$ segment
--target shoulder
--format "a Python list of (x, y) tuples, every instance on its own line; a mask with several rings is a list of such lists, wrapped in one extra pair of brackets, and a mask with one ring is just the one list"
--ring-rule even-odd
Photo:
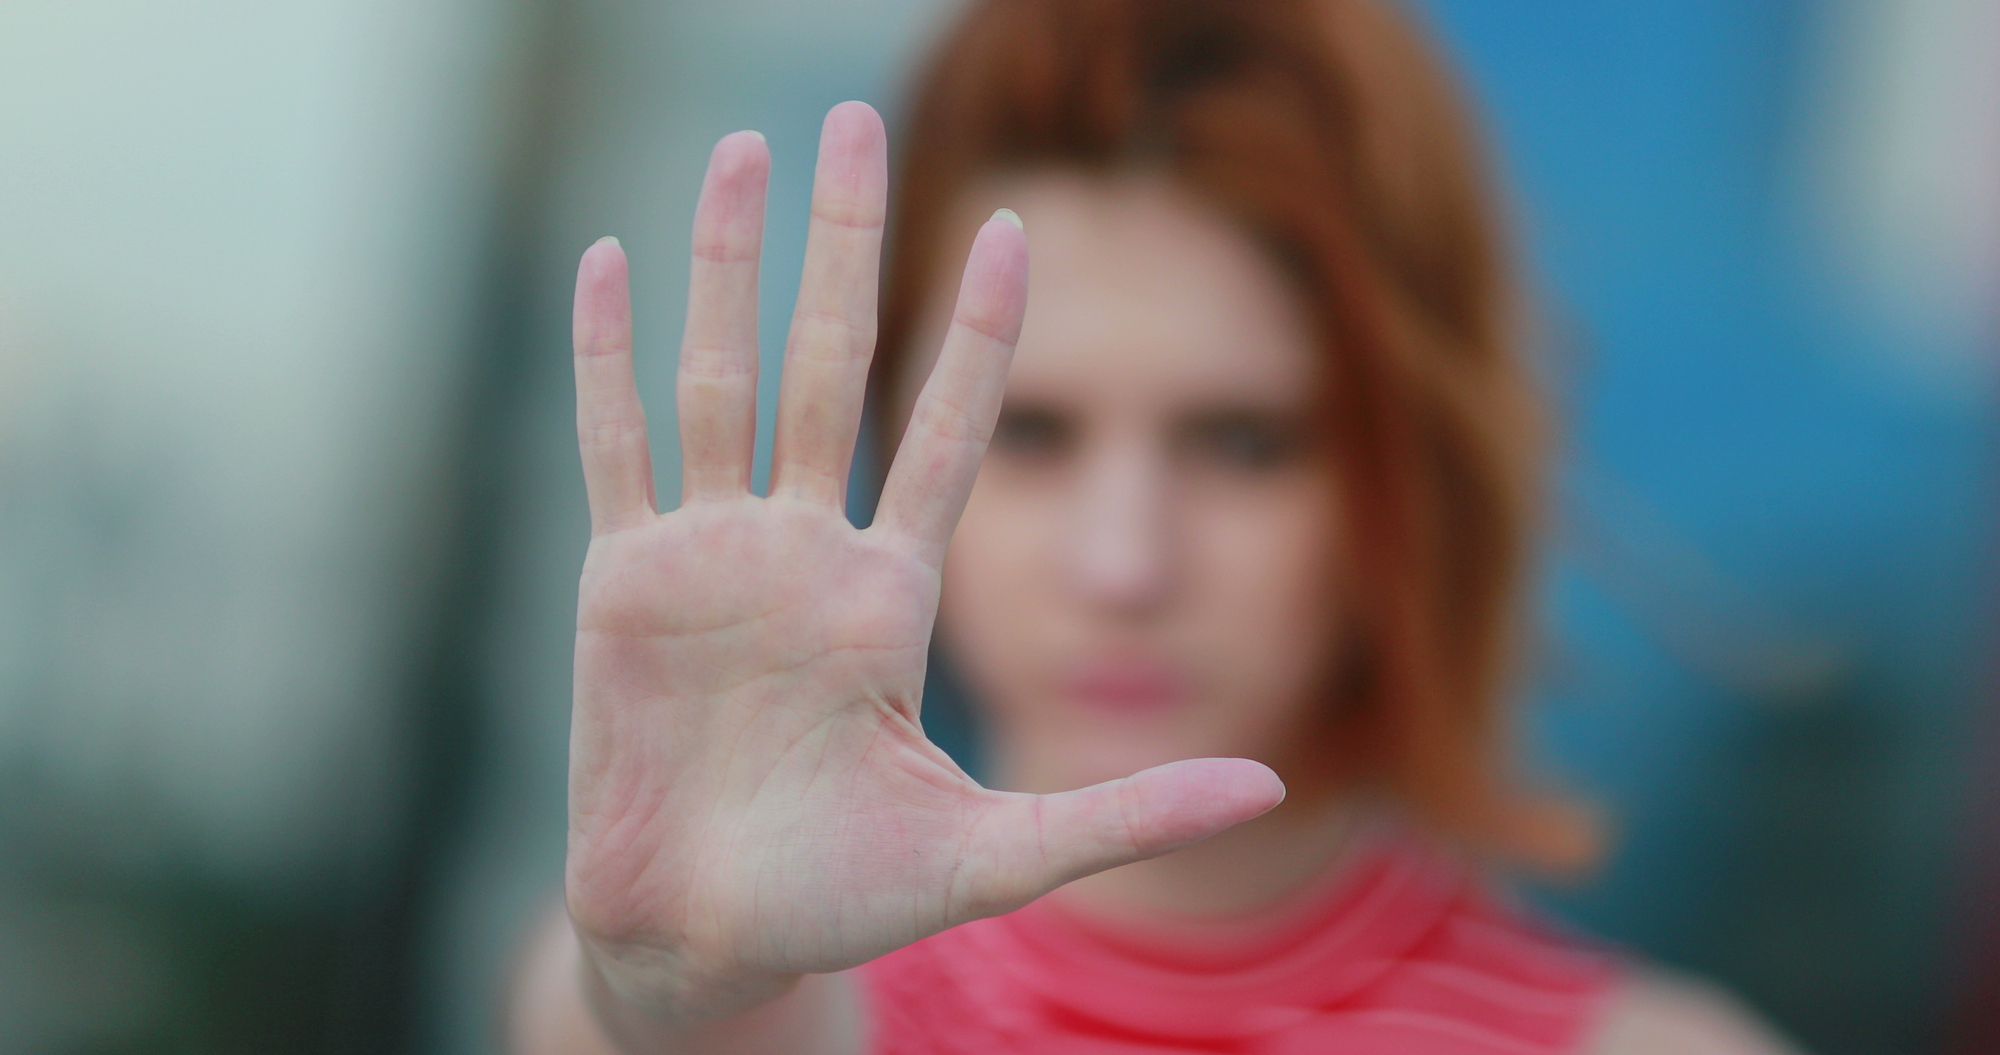
[(1582, 1049), (1589, 1055), (1801, 1055), (1800, 1050), (1722, 989), (1691, 977), (1642, 965), (1633, 967), (1612, 992), (1593, 1041)]

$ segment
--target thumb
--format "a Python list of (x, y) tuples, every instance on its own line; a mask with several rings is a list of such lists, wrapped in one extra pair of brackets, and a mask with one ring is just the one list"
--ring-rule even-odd
[(1286, 790), (1276, 774), (1263, 764), (1246, 759), (1212, 758), (1180, 761), (1148, 769), (1128, 777), (1050, 796), (995, 792), (961, 876), (963, 920), (1011, 911), (1070, 881), (1117, 866), (1159, 856), (1201, 840), (1266, 812), (1283, 800)]

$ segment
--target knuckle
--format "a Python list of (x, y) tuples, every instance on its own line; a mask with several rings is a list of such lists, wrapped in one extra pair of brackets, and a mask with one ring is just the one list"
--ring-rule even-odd
[(575, 354), (580, 359), (592, 359), (616, 355), (629, 355), (632, 351), (632, 341), (629, 336), (620, 334), (604, 334), (586, 333), (579, 336), (575, 344)]
[(1128, 778), (1116, 787), (1116, 804), (1117, 836), (1125, 849), (1132, 853), (1141, 853), (1146, 849), (1147, 843), (1142, 830), (1144, 826), (1135, 818), (1136, 805), (1133, 799), (1138, 787)]
[(927, 434), (951, 444), (968, 444), (983, 447), (990, 441), (993, 426), (965, 408), (944, 397), (922, 401), (913, 412), (914, 423)]
[(953, 315), (953, 323), (979, 336), (999, 344), (1011, 347), (1015, 344), (1018, 327), (1018, 320), (1003, 317), (992, 312), (973, 308), (961, 307)]
[(836, 197), (825, 197), (814, 201), (811, 211), (811, 219), (815, 222), (836, 227), (872, 232), (881, 230), (884, 225), (884, 213), (881, 207)]
[(644, 437), (646, 427), (644, 421), (621, 417), (599, 421), (580, 422), (578, 428), (579, 442), (588, 449), (603, 449), (624, 447), (635, 439)]
[(758, 262), (759, 255), (755, 247), (730, 237), (728, 232), (716, 235), (700, 238), (693, 243), (692, 252), (694, 259), (702, 263), (724, 266), (754, 264)]
[(697, 343), (683, 347), (679, 361), (679, 372), (686, 379), (728, 381), (754, 375), (758, 367), (753, 353), (747, 355), (735, 348), (721, 345)]
[(875, 329), (872, 320), (859, 318), (848, 313), (826, 309), (802, 308), (795, 313), (792, 336), (787, 350), (836, 349), (841, 359), (869, 353), (874, 343)]

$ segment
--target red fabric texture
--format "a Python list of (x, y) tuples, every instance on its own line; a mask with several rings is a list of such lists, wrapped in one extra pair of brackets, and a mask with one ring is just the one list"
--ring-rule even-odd
[(1165, 950), (1091, 924), (1050, 897), (1010, 914), (956, 927), (867, 964), (861, 971), (876, 1055), (1131, 1055), (1190, 1052), (1271, 1055), (1550, 1055), (1578, 1051), (1617, 979), (1616, 961), (1605, 952), (1547, 930), (1491, 894), (1472, 869), (1408, 840), (1382, 840), (1355, 854), (1323, 888), (1302, 899), (1293, 924), (1232, 948)]

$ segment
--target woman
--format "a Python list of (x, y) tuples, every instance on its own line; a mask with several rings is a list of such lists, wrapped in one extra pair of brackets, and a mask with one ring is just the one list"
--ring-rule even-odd
[[(872, 109), (850, 102), (831, 111), (823, 131), (805, 268), (786, 354), (768, 498), (752, 495), (756, 282), (768, 154), (754, 132), (720, 141), (701, 192), (678, 391), (684, 469), (680, 508), (657, 514), (644, 422), (633, 387), (624, 256), (609, 239), (584, 254), (576, 302), (579, 427), (593, 526), (578, 615), (567, 907), (532, 952), (511, 1024), (520, 1051), (1045, 1052), (1772, 1052), (1780, 1047), (1720, 998), (1653, 975), (1537, 924), (1488, 889), (1477, 861), (1500, 851), (1555, 861), (1581, 852), (1562, 818), (1510, 789), (1496, 758), (1510, 635), (1537, 469), (1536, 426), (1483, 177), (1448, 83), (1397, 11), (1373, 0), (988, 0), (969, 11), (922, 78), (907, 141), (877, 354), (877, 260), (888, 207), (884, 133)], [(981, 788), (923, 736), (918, 709), (933, 624), (983, 710), (996, 786)], [(887, 422), (904, 423), (872, 525), (855, 530), (841, 511), (865, 394)], [(965, 254), (954, 301), (945, 267)], [(1034, 279), (1020, 219), (1035, 229)]]

